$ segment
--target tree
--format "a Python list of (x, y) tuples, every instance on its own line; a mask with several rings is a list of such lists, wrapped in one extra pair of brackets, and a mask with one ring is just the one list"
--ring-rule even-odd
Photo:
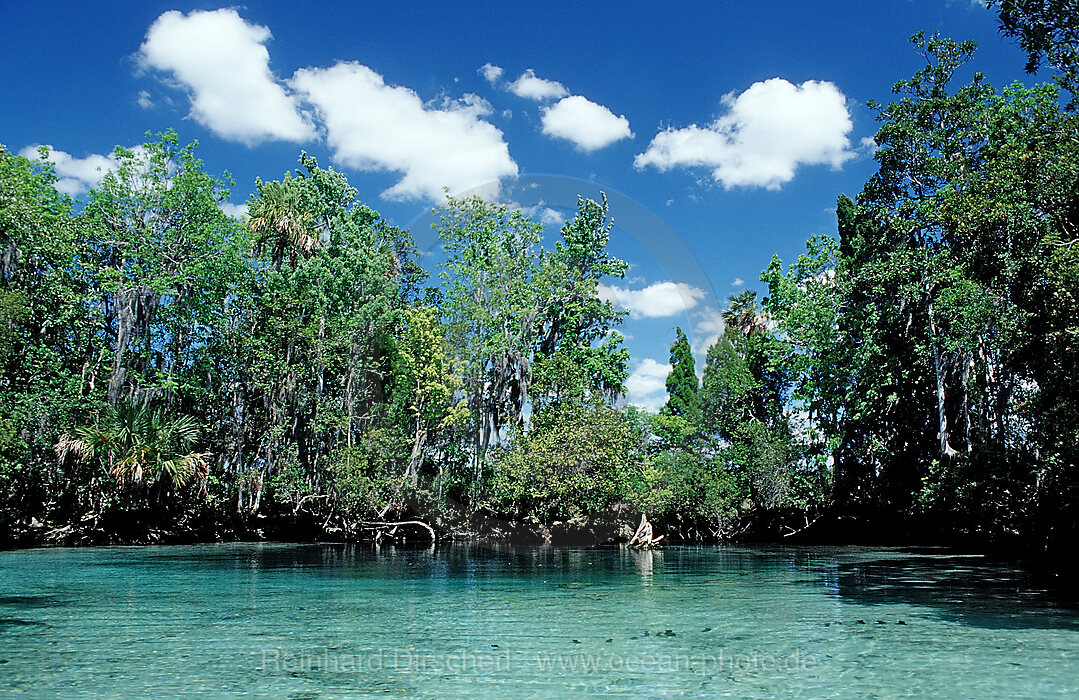
[(664, 414), (681, 417), (690, 425), (695, 426), (700, 424), (700, 398), (698, 394), (699, 383), (695, 370), (695, 363), (690, 345), (686, 336), (679, 326), (676, 330), (676, 338), (670, 348), (670, 361), (671, 369), (666, 379), (666, 386), (669, 398), (664, 408)]
[[(393, 411), (389, 400), (394, 389), (393, 351), (404, 320), (408, 291), (416, 276), (410, 235), (385, 223), (378, 213), (356, 201), (357, 192), (341, 173), (319, 167), (315, 159), (301, 153), (299, 171), (276, 182), (262, 183), (251, 203), (248, 225), (255, 237), (253, 278), (238, 310), (246, 328), (230, 336), (226, 351), (239, 371), (221, 379), (232, 395), (232, 405), (242, 407), (220, 417), (227, 434), (228, 459), (236, 472), (237, 504), (242, 514), (258, 513), (266, 485), (273, 480), (279, 492), (327, 497), (334, 463), (342, 458), (352, 475), (352, 455), (364, 445), (380, 455), (363, 462), (379, 472), (397, 471), (397, 462), (406, 460), (411, 433), (409, 417)], [(334, 502), (318, 503), (326, 514), (334, 512)], [(274, 242), (259, 244), (260, 231)]]
[(614, 330), (628, 312), (615, 310), (610, 302), (600, 299), (597, 286), (604, 277), (622, 278), (627, 268), (626, 262), (608, 255), (607, 249), (613, 224), (609, 216), (606, 196), (601, 194), (601, 202), (579, 197), (576, 215), (560, 227), (561, 238), (552, 254), (545, 256), (538, 280), (549, 292), (534, 354), (534, 400), (541, 405), (547, 401), (564, 399), (579, 400), (592, 396), (611, 400), (622, 394), (628, 374), (628, 352), (622, 345), (622, 336)]
[(393, 360), (394, 392), (399, 408), (404, 410), (413, 426), (412, 443), (406, 474), (413, 487), (418, 486), (420, 469), (431, 434), (445, 421), (456, 419), (451, 414), (452, 402), (459, 383), (448, 359), (444, 329), (439, 322), (437, 309), (426, 307), (405, 309), (404, 318), (405, 330), (395, 344)]
[[(298, 257), (310, 257), (319, 242), (319, 231), (312, 211), (304, 206), (302, 199), (303, 190), (287, 173), (283, 180), (265, 183), (260, 180), (256, 181), (257, 194), (254, 198), (248, 213), (247, 227), (255, 237), (255, 252), (260, 255), (265, 249), (270, 248), (270, 258), (276, 265), (281, 265), (287, 257), (291, 265), (295, 266)], [(317, 224), (324, 227), (329, 223), (324, 221)]]
[(723, 466), (733, 484), (727, 490), (743, 493), (757, 507), (767, 511), (795, 504), (806, 506), (805, 488), (797, 488), (805, 470), (799, 467), (799, 455), (794, 447), (789, 422), (784, 411), (789, 358), (779, 351), (780, 345), (759, 319), (755, 296), (743, 294), (732, 297), (725, 317), (746, 319), (746, 323), (728, 326), (707, 352), (700, 396), (703, 430), (717, 445), (712, 462)]
[(991, 0), (988, 5), (997, 7), (1000, 20), (1000, 30), (1004, 35), (1018, 39), (1020, 47), (1027, 55), (1026, 69), (1028, 73), (1036, 73), (1044, 62), (1057, 71), (1056, 79), (1060, 87), (1072, 93), (1071, 109), (1079, 105), (1079, 16), (1079, 4), (1074, 0)]
[(747, 337), (755, 333), (763, 333), (766, 329), (766, 324), (759, 312), (755, 291), (749, 290), (743, 290), (729, 299), (728, 308), (723, 311), (724, 325), (738, 331)]
[(815, 236), (807, 242), (805, 253), (784, 273), (778, 255), (774, 257), (760, 279), (768, 284), (768, 295), (763, 301), (764, 312), (775, 324), (772, 362), (783, 367), (791, 386), (790, 404), (796, 417), (805, 416), (795, 428), (806, 462), (804, 466), (820, 498), (832, 495), (830, 473), (836, 461), (845, 406), (856, 398), (846, 393), (851, 380), (850, 365), (851, 347), (841, 331), (840, 320), (847, 292), (847, 278), (840, 266), (839, 242), (829, 236)]
[(562, 239), (551, 253), (540, 248), (542, 226), (522, 213), (475, 198), (459, 200), (450, 197), (437, 227), (447, 256), (440, 273), (445, 286), (442, 310), (449, 340), (462, 374), (462, 387), (472, 416), (470, 431), (474, 502), (482, 480), (487, 450), (503, 429), (522, 430), (526, 406), (537, 410), (562, 400), (581, 401), (593, 396), (609, 400), (622, 393), (628, 373), (628, 354), (613, 328), (625, 314), (599, 298), (598, 285), (603, 275), (622, 276), (627, 265), (606, 252), (610, 230), (606, 204), (579, 198), (577, 215), (561, 228)]
[(0, 529), (13, 539), (22, 528), (21, 523), (53, 517), (63, 504), (76, 500), (80, 484), (58, 467), (52, 449), (63, 430), (82, 418), (99, 397), (101, 387), (85, 377), (86, 362), (97, 359), (90, 314), (91, 300), (79, 269), (87, 262), (87, 248), (70, 198), (55, 191), (56, 174), (47, 160), (35, 162), (9, 153), (0, 145), (0, 391)]
[(100, 459), (106, 463), (109, 471), (120, 485), (155, 483), (166, 479), (176, 486), (182, 486), (194, 477), (206, 478), (209, 468), (208, 453), (197, 452), (193, 449), (201, 433), (201, 427), (192, 416), (167, 417), (162, 410), (153, 410), (148, 404), (123, 401), (115, 405), (106, 405), (97, 424), (76, 427), (74, 438), (64, 436), (56, 446), (56, 451), (61, 461), (71, 458), (86, 461)]
[[(174, 402), (184, 379), (200, 361), (201, 350), (216, 337), (232, 292), (230, 286), (242, 273), (246, 239), (237, 222), (219, 208), (229, 195), (224, 182), (207, 174), (194, 154), (195, 143), (181, 148), (176, 133), (170, 130), (136, 150), (115, 149), (118, 168), (105, 174), (99, 186), (91, 190), (80, 218), (90, 235), (92, 280), (105, 345), (110, 359), (107, 380), (107, 400), (114, 404), (123, 396), (135, 398), (161, 394), (168, 405)], [(92, 383), (103, 369), (100, 357), (88, 358)]]
[[(896, 83), (897, 100), (879, 109), (878, 170), (854, 202), (839, 200), (839, 348), (850, 381), (836, 383), (830, 402), (841, 402), (836, 459), (838, 496), (848, 503), (861, 502), (894, 514), (930, 516), (949, 526), (996, 535), (1034, 521), (1040, 529), (1062, 521), (1042, 508), (1070, 489), (1056, 475), (1074, 472), (1073, 430), (1062, 416), (1074, 415), (1075, 395), (1059, 367), (1073, 367), (1073, 343), (1059, 342), (1073, 325), (1075, 296), (1063, 286), (1075, 269), (1077, 153), (1076, 117), (1059, 109), (1055, 88), (1011, 86), (998, 93), (979, 74), (956, 90), (951, 85), (955, 72), (973, 54), (974, 46), (917, 34), (913, 39), (926, 64), (912, 79)], [(1059, 443), (1048, 435), (1069, 435)]]
[(459, 201), (451, 197), (443, 208), (438, 230), (447, 256), (440, 273), (445, 285), (443, 311), (450, 341), (463, 372), (463, 387), (472, 416), (471, 429), (474, 484), (478, 489), (488, 446), (503, 426), (519, 426), (528, 397), (532, 377), (531, 350), (545, 304), (537, 297), (543, 292), (535, 282), (540, 266), (538, 247), (543, 227), (520, 212), (473, 197)]
[(497, 511), (519, 517), (535, 517), (545, 522), (601, 512), (624, 500), (639, 501), (650, 488), (645, 432), (627, 415), (604, 402), (594, 399), (586, 403), (566, 402), (553, 405), (541, 411), (527, 434), (519, 434), (509, 449), (499, 453), (490, 491), (492, 502)]

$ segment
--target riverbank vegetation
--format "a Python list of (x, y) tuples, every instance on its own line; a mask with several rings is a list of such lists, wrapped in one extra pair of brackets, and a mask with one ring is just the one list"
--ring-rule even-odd
[[(257, 186), (243, 220), (222, 213), (229, 183), (206, 173), (194, 150), (168, 131), (135, 150), (116, 149), (117, 167), (80, 203), (57, 192), (50, 167), (0, 150), (0, 529), (9, 544), (265, 536), (360, 538), (387, 532), (386, 522), (420, 520), (440, 531), (546, 539), (573, 532), (599, 537), (644, 512), (669, 539), (791, 535), (912, 537), (922, 533), (1059, 549), (1079, 532), (1079, 117), (1055, 85), (993, 87), (979, 74), (960, 80), (975, 47), (921, 34), (913, 39), (923, 67), (896, 86), (894, 102), (877, 106), (876, 173), (854, 198), (838, 197), (836, 235), (813, 237), (790, 265), (774, 257), (760, 275), (767, 293), (742, 292), (729, 300), (723, 334), (707, 351), (700, 374), (684, 332), (672, 338), (667, 404), (655, 415), (623, 404), (630, 357), (617, 330), (624, 314), (599, 297), (599, 281), (623, 276), (628, 266), (607, 251), (611, 222), (605, 201), (581, 200), (553, 246), (543, 247), (543, 226), (522, 212), (475, 198), (446, 200), (435, 224), (445, 252), (436, 269), (423, 269), (409, 233), (391, 225), (362, 201), (343, 175), (302, 154), (296, 171)], [(1037, 60), (1055, 67), (1065, 91), (1074, 87), (1075, 46), (1044, 31), (1054, 20), (1018, 3), (1003, 3), (1003, 26)]]

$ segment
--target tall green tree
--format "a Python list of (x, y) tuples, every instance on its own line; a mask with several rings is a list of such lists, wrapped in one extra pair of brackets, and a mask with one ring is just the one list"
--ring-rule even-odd
[(449, 199), (438, 226), (446, 255), (441, 274), (444, 285), (443, 315), (462, 375), (462, 388), (471, 412), (470, 439), (475, 497), (483, 477), (488, 447), (505, 430), (523, 431), (525, 410), (530, 407), (538, 414), (544, 407), (562, 400), (581, 401), (593, 396), (609, 400), (622, 393), (628, 373), (628, 353), (622, 346), (621, 335), (611, 332), (624, 315), (599, 298), (598, 281), (606, 276), (622, 277), (627, 265), (606, 252), (611, 228), (605, 197), (601, 203), (580, 198), (576, 216), (561, 227), (561, 238), (552, 252), (541, 249), (542, 226), (519, 211), (473, 198), (464, 200)]
[(412, 442), (406, 474), (413, 487), (418, 486), (420, 469), (424, 460), (432, 434), (448, 422), (460, 420), (453, 404), (459, 382), (451, 364), (446, 340), (437, 309), (431, 307), (407, 308), (404, 313), (404, 328), (395, 344), (393, 358), (394, 395), (399, 409), (404, 412), (412, 428)]
[(542, 266), (539, 249), (543, 226), (520, 212), (473, 197), (462, 200), (449, 198), (437, 226), (446, 256), (440, 273), (445, 286), (443, 310), (449, 338), (463, 373), (463, 387), (472, 416), (471, 427), (473, 477), (477, 486), (481, 480), (488, 446), (503, 427), (519, 427), (528, 399), (532, 378), (531, 351), (545, 307), (545, 296), (535, 282)]
[(1001, 33), (1018, 40), (1020, 48), (1027, 54), (1026, 71), (1035, 74), (1043, 64), (1047, 64), (1057, 72), (1055, 77), (1060, 87), (1072, 93), (1071, 109), (1079, 105), (1079, 4), (1072, 0), (990, 0), (987, 5), (998, 8)]
[(1061, 285), (1073, 268), (1076, 159), (1075, 118), (1060, 110), (1054, 88), (1011, 86), (998, 93), (977, 73), (967, 85), (953, 88), (954, 74), (973, 55), (973, 45), (920, 35), (913, 38), (926, 66), (895, 88), (898, 100), (879, 108), (878, 169), (855, 203), (839, 200), (840, 259), (836, 271), (843, 297), (837, 326), (850, 378), (846, 389), (837, 384), (834, 398), (844, 402), (836, 454), (839, 497), (867, 501), (895, 514), (930, 514), (952, 527), (999, 534), (1009, 529), (1045, 527), (1045, 520), (1060, 522), (1042, 506), (1067, 486), (1054, 475), (1070, 472), (1074, 459), (1061, 442), (1041, 443), (1042, 436), (1073, 433), (1049, 415), (1068, 415), (1074, 403), (1069, 381), (1050, 367), (1070, 366), (1071, 345), (1053, 341), (1066, 336), (1071, 323), (1057, 314), (1073, 309), (1073, 295)]
[(723, 333), (707, 351), (700, 395), (703, 433), (717, 445), (714, 461), (725, 466), (728, 475), (757, 509), (772, 510), (793, 505), (807, 505), (807, 472), (795, 448), (786, 411), (786, 389), (789, 358), (780, 351), (781, 346), (763, 319), (754, 294), (744, 292), (732, 297), (724, 315), (728, 322)]
[(139, 398), (155, 396), (172, 405), (183, 391), (196, 389), (184, 381), (197, 377), (202, 351), (220, 332), (224, 308), (231, 302), (231, 284), (243, 274), (246, 239), (237, 221), (224, 214), (219, 206), (229, 198), (226, 183), (207, 174), (194, 153), (195, 143), (180, 147), (177, 133), (170, 131), (134, 150), (116, 148), (117, 168), (105, 174), (99, 186), (91, 190), (80, 218), (90, 235), (91, 277), (99, 313), (102, 346), (109, 351), (105, 366), (102, 357), (88, 358), (90, 381), (106, 380), (108, 401), (115, 404), (123, 396)]
[(677, 326), (675, 340), (670, 347), (670, 361), (671, 369), (666, 379), (666, 386), (668, 393), (668, 400), (664, 408), (664, 413), (683, 418), (692, 426), (700, 423), (700, 398), (698, 394), (699, 384), (695, 369), (695, 362), (689, 342), (681, 328)]
[(49, 520), (67, 503), (78, 500), (82, 481), (58, 466), (51, 448), (66, 428), (81, 419), (101, 395), (101, 386), (85, 377), (86, 363), (97, 359), (87, 283), (78, 271), (87, 261), (87, 251), (71, 199), (55, 190), (56, 175), (46, 159), (37, 162), (9, 153), (0, 146), (0, 391), (0, 530), (14, 535), (30, 519)]
[(780, 259), (775, 257), (760, 277), (768, 286), (768, 295), (763, 301), (764, 312), (774, 323), (774, 339), (771, 344), (772, 364), (783, 368), (784, 381), (791, 383), (789, 404), (798, 423), (796, 430), (806, 462), (803, 466), (821, 498), (831, 497), (831, 474), (837, 459), (842, 425), (846, 415), (844, 408), (853, 397), (847, 393), (851, 378), (850, 371), (851, 348), (842, 332), (840, 321), (846, 295), (846, 277), (840, 269), (839, 243), (831, 237), (816, 236), (807, 241), (806, 252), (784, 273)]
[(609, 216), (606, 196), (602, 194), (600, 202), (579, 197), (576, 215), (561, 226), (561, 240), (557, 241), (553, 253), (545, 257), (538, 283), (549, 290), (545, 303), (542, 326), (534, 352), (534, 399), (539, 405), (565, 398), (579, 401), (590, 396), (612, 399), (622, 394), (628, 374), (628, 351), (622, 346), (622, 336), (614, 330), (628, 312), (615, 310), (610, 302), (599, 298), (599, 282), (606, 277), (622, 279), (628, 267), (625, 262), (610, 255), (607, 248), (613, 223)]
[[(341, 173), (319, 167), (317, 161), (303, 153), (297, 173), (274, 182), (259, 182), (247, 222), (253, 237), (254, 269), (250, 289), (240, 303), (246, 331), (232, 335), (228, 349), (239, 372), (226, 379), (232, 405), (241, 408), (221, 417), (227, 431), (228, 459), (237, 481), (237, 502), (241, 513), (258, 513), (265, 488), (272, 479), (280, 492), (300, 498), (325, 496), (338, 461), (347, 461), (349, 478), (371, 476), (351, 470), (353, 451), (367, 449), (363, 464), (383, 475), (403, 474), (411, 431), (404, 416), (394, 414), (389, 400), (393, 390), (393, 346), (405, 323), (408, 292), (418, 272), (410, 258), (412, 246), (409, 235), (385, 223), (375, 211), (357, 202), (357, 192)], [(332, 503), (322, 503), (323, 510), (333, 511)]]

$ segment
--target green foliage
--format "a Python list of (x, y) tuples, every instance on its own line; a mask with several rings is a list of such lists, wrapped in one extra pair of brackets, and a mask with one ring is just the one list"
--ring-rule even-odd
[(707, 457), (679, 450), (669, 450), (660, 453), (654, 459), (651, 469), (659, 474), (656, 485), (651, 489), (652, 500), (640, 503), (642, 510), (659, 514), (673, 520), (681, 518), (698, 519), (720, 526), (737, 515), (742, 503), (750, 496), (745, 482), (736, 471), (733, 464), (726, 459), (728, 455), (723, 452)]
[(676, 339), (670, 348), (670, 361), (671, 369), (666, 379), (666, 386), (668, 394), (668, 400), (662, 411), (664, 415), (677, 417), (683, 419), (687, 432), (692, 433), (701, 422), (700, 398), (698, 394), (699, 383), (695, 370), (695, 363), (689, 342), (681, 328), (676, 328)]
[[(758, 314), (754, 297), (743, 294), (732, 299), (727, 315), (742, 322), (729, 324), (719, 339), (708, 349), (701, 391), (702, 425), (706, 434), (721, 445), (714, 455), (711, 470), (714, 474), (721, 464), (727, 468), (724, 493), (738, 493), (760, 509), (769, 510), (796, 505), (802, 507), (823, 501), (826, 495), (817, 490), (795, 489), (794, 484), (809, 467), (801, 462), (802, 448), (795, 444), (784, 403), (786, 379), (792, 368), (792, 357), (777, 335), (778, 329), (769, 330)], [(726, 505), (729, 511), (735, 504), (727, 500)]]
[[(0, 151), (0, 531), (15, 539), (42, 522), (61, 531), (122, 524), (150, 512), (178, 521), (204, 517), (242, 529), (256, 516), (309, 519), (354, 536), (357, 521), (427, 513), (456, 500), (514, 517), (551, 521), (629, 506), (690, 530), (720, 532), (737, 519), (823, 510), (913, 520), (993, 538), (1020, 533), (1049, 548), (1073, 541), (1079, 510), (1079, 116), (1060, 107), (1056, 86), (993, 88), (980, 73), (956, 87), (975, 46), (921, 33), (912, 38), (923, 65), (877, 111), (877, 170), (856, 198), (839, 197), (837, 237), (815, 236), (789, 267), (774, 257), (760, 276), (768, 294), (737, 293), (723, 313), (726, 330), (708, 350), (699, 387), (692, 348), (680, 328), (671, 347), (668, 402), (657, 416), (614, 405), (625, 391), (629, 355), (616, 329), (625, 315), (598, 296), (604, 277), (622, 278), (628, 266), (608, 253), (612, 223), (605, 200), (582, 199), (551, 250), (542, 247), (543, 227), (522, 212), (475, 198), (447, 198), (437, 227), (446, 253), (437, 289), (426, 289), (411, 237), (361, 203), (345, 177), (302, 153), (297, 170), (274, 182), (258, 181), (243, 222), (222, 213), (229, 183), (206, 173), (194, 150), (169, 130), (136, 150), (116, 149), (116, 164), (80, 206), (56, 190), (52, 167)], [(1064, 87), (1075, 92), (1074, 7), (1050, 0), (1000, 1), (1004, 33), (1019, 38), (1032, 69), (1050, 64)]]
[(166, 479), (176, 486), (182, 486), (194, 477), (204, 478), (208, 473), (208, 454), (197, 452), (193, 449), (203, 429), (191, 415), (168, 417), (161, 409), (155, 410), (145, 403), (137, 403), (124, 400), (115, 405), (106, 405), (97, 424), (80, 426), (75, 429), (75, 438), (62, 437), (56, 448), (60, 460), (99, 461), (107, 465), (108, 470), (120, 485), (151, 483)]
[(93, 381), (87, 382), (83, 372), (91, 355), (93, 327), (89, 321), (89, 301), (79, 265), (84, 261), (79, 222), (74, 216), (71, 199), (55, 190), (56, 175), (51, 168), (8, 153), (0, 146), (0, 364), (3, 370), (0, 380), (0, 531), (12, 532), (20, 520), (34, 517), (43, 519), (75, 497), (80, 485), (67, 481), (55, 463), (53, 446), (62, 432), (78, 421), (95, 401)]
[(536, 416), (528, 433), (517, 436), (512, 446), (498, 455), (490, 490), (491, 503), (499, 511), (520, 517), (533, 516), (545, 521), (601, 512), (626, 499), (636, 499), (649, 491), (649, 476), (646, 468), (645, 433), (623, 413), (604, 403), (594, 401), (586, 404), (565, 402), (553, 405)]
[(1005, 35), (1017, 39), (1020, 47), (1027, 54), (1026, 71), (1034, 74), (1045, 62), (1057, 72), (1055, 78), (1060, 86), (1072, 93), (1073, 97), (1070, 107), (1074, 110), (1079, 100), (1079, 6), (1072, 0), (990, 0), (986, 5), (998, 8), (1001, 32)]
[(622, 345), (622, 336), (614, 330), (628, 312), (614, 310), (612, 303), (599, 299), (598, 286), (603, 277), (622, 278), (628, 267), (625, 262), (609, 255), (606, 249), (613, 224), (608, 215), (607, 199), (603, 195), (600, 202), (579, 197), (577, 214), (561, 227), (562, 240), (557, 242), (553, 253), (545, 257), (538, 283), (550, 291), (545, 303), (543, 323), (534, 351), (534, 399), (538, 404), (566, 399), (577, 400), (591, 396), (612, 399), (623, 393), (628, 373), (629, 352)]
[(395, 504), (399, 505), (407, 485), (402, 475), (389, 468), (402, 458), (397, 451), (396, 440), (382, 431), (375, 431), (368, 435), (364, 444), (351, 447), (343, 447), (328, 456), (326, 466), (328, 491), (332, 497), (332, 508), (347, 520), (377, 519)]
[(8, 290), (0, 289), (0, 366), (6, 367), (10, 358), (15, 354), (18, 346), (18, 334), (16, 329), (28, 319), (31, 313), (30, 300), (26, 292), (20, 289)]
[(622, 393), (628, 373), (628, 352), (621, 346), (621, 337), (611, 332), (624, 314), (598, 298), (598, 282), (604, 275), (623, 276), (626, 264), (606, 254), (610, 228), (605, 197), (601, 203), (579, 199), (577, 215), (561, 228), (562, 239), (551, 253), (540, 249), (542, 226), (519, 211), (473, 198), (460, 200), (449, 197), (437, 227), (447, 256), (440, 274), (445, 289), (441, 309), (454, 359), (461, 374), (461, 389), (471, 414), (467, 429), (473, 468), (472, 503), (478, 502), (489, 444), (504, 426), (522, 431), (526, 406), (542, 409), (566, 401), (582, 402), (592, 397), (610, 400)]

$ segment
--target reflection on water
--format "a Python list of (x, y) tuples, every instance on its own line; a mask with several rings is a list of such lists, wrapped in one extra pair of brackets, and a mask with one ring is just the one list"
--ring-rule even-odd
[(657, 561), (662, 565), (662, 551), (656, 550), (626, 550), (632, 555), (635, 564), (640, 572), (642, 585), (649, 586), (651, 583), (653, 571)]
[(367, 695), (495, 697), (640, 696), (851, 697), (910, 695), (996, 697), (1079, 694), (1079, 616), (1034, 586), (1025, 572), (982, 559), (929, 550), (773, 547), (670, 548), (654, 551), (468, 545), (422, 549), (341, 545), (228, 544), (196, 546), (0, 552), (0, 696), (17, 692), (33, 697), (241, 694), (263, 697), (351, 697)]

